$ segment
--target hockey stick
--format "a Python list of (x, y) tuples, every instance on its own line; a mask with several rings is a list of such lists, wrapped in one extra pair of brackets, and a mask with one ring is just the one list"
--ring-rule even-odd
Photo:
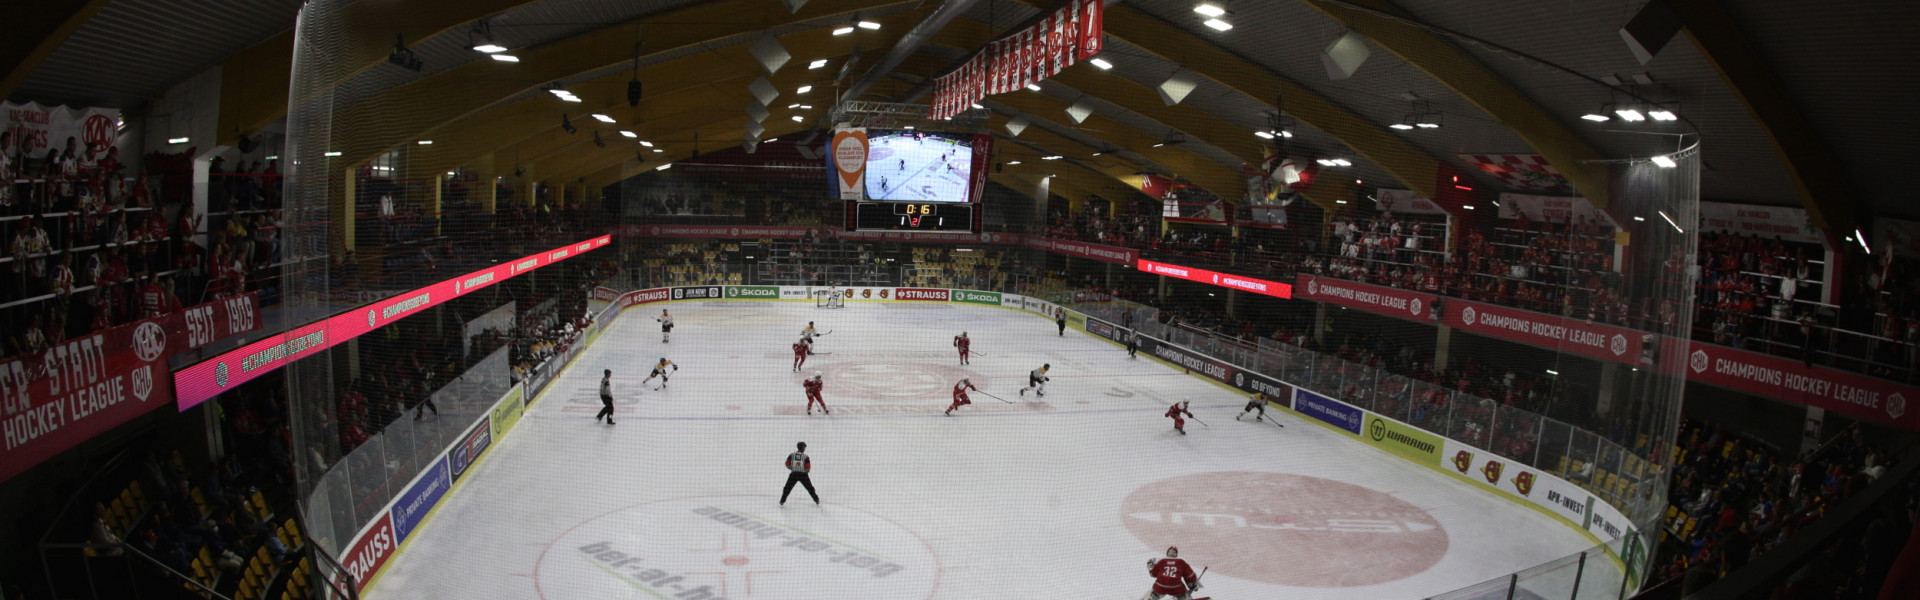
[(1194, 417), (1189, 414), (1188, 418), (1196, 422), (1201, 424), (1206, 427), (1210, 428), (1210, 426), (1204, 422)]
[[(1195, 577), (1195, 587), (1197, 588), (1201, 578), (1203, 578), (1209, 567), (1203, 566), (1202, 572)], [(1207, 597), (1195, 598), (1191, 600), (1211, 600), (1211, 596)], [(1190, 596), (1193, 590), (1189, 590), (1188, 596)]]
[(1284, 429), (1284, 425), (1277, 422), (1277, 420), (1270, 417), (1266, 417), (1263, 413), (1262, 418)]
[(972, 355), (983, 357), (987, 357), (989, 355), (976, 351), (970, 351), (968, 352)]
[(1014, 402), (999, 397), (983, 391), (980, 391), (982, 394), (1013, 405)]

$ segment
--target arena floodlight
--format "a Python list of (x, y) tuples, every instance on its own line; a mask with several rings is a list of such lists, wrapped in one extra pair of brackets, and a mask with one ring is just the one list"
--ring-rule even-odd
[(1233, 25), (1221, 19), (1209, 19), (1203, 23), (1203, 24), (1215, 30), (1224, 32), (1233, 28)]
[(837, 36), (843, 35), (851, 33), (856, 29), (852, 26), (842, 26), (844, 27), (837, 28), (832, 31), (832, 35)]
[(589, 116), (599, 121), (605, 123), (614, 123), (617, 121), (612, 117), (603, 113), (594, 113)]
[(489, 57), (496, 61), (500, 62), (515, 63), (520, 62), (520, 60), (517, 56), (505, 54), (494, 54)]
[(877, 30), (881, 29), (881, 24), (876, 22), (863, 20), (858, 22), (857, 25), (860, 28), (870, 30)]
[(1112, 63), (1097, 57), (1089, 60), (1090, 63), (1102, 70), (1111, 70), (1113, 67)]
[(1219, 17), (1227, 13), (1227, 11), (1216, 5), (1209, 3), (1201, 3), (1193, 8), (1193, 12), (1209, 17)]
[(1652, 157), (1651, 161), (1655, 164), (1663, 168), (1673, 168), (1677, 166), (1677, 162), (1668, 156), (1661, 155)]

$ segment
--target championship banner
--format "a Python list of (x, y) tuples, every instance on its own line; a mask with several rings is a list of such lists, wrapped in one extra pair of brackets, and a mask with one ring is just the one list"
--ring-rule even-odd
[(471, 292), (607, 245), (612, 237), (603, 235), (510, 262), (502, 263), (435, 284), (410, 291), (263, 339), (173, 373), (173, 385), (178, 409), (184, 411), (247, 381), (323, 350)]
[(865, 187), (864, 183), (865, 169), (869, 153), (869, 143), (865, 128), (834, 129), (830, 155), (838, 186), (838, 199), (843, 200), (864, 200)]
[(1430, 199), (1419, 196), (1411, 190), (1403, 189), (1378, 189), (1373, 197), (1377, 210), (1402, 214), (1421, 214), (1449, 216), (1448, 212)]
[(950, 118), (970, 108), (972, 104), (989, 95), (1016, 91), (1055, 75), (1065, 68), (1103, 52), (1104, 0), (1074, 0), (1050, 14), (1043, 16), (1026, 28), (985, 44), (979, 52), (957, 67), (933, 78), (932, 95), (929, 105), (929, 117), (935, 119)]
[(1300, 274), (1294, 287), (1297, 299), (1319, 301), (1405, 319), (1427, 322), (1430, 308), (1435, 305), (1438, 296), (1393, 288)]
[(1487, 154), (1459, 154), (1462, 159), (1498, 179), (1504, 184), (1513, 188), (1551, 192), (1570, 191), (1571, 186), (1564, 176), (1545, 157), (1537, 155)]
[(1552, 350), (1563, 350), (1585, 356), (1639, 366), (1643, 358), (1642, 337), (1649, 334), (1625, 328), (1495, 305), (1450, 299), (1445, 304), (1444, 324), (1471, 333), (1504, 339)]
[(5, 481), (52, 457), (157, 408), (168, 405), (174, 392), (166, 373), (168, 356), (186, 348), (187, 338), (176, 331), (170, 336), (163, 317), (132, 323), (66, 341), (39, 355), (19, 356), (0, 361), (0, 481)]
[(1766, 397), (1803, 404), (1913, 431), (1920, 431), (1920, 416), (1908, 409), (1908, 394), (1920, 399), (1920, 389), (1863, 375), (1840, 371), (1821, 366), (1807, 367), (1800, 361), (1682, 339), (1668, 338), (1661, 340), (1664, 356), (1686, 355), (1684, 375), (1691, 380)]
[(88, 143), (97, 144), (103, 157), (107, 147), (112, 147), (118, 134), (116, 122), (120, 114), (118, 110), (106, 108), (72, 108), (60, 106), (46, 106), (31, 102), (22, 104), (7, 102), (0, 104), (4, 109), (4, 131), (11, 133), (19, 155), (44, 156), (50, 148), (65, 151), (65, 140), (70, 137), (76, 138), (78, 151), (84, 152)]
[(1768, 241), (1776, 237), (1786, 241), (1814, 244), (1824, 244), (1825, 240), (1821, 233), (1812, 226), (1805, 209), (1786, 207), (1763, 206), (1712, 202), (1699, 202), (1699, 213), (1702, 229), (1755, 236)]

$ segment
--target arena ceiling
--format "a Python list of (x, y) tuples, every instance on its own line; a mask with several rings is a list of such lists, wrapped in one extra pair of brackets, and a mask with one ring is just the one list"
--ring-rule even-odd
[[(1663, 0), (1685, 29), (1645, 65), (1640, 64), (1617, 32), (1648, 4), (1643, 0), (1219, 0), (1232, 30), (1209, 29), (1191, 0), (1111, 1), (1106, 24), (1110, 71), (1083, 62), (1029, 91), (990, 96), (984, 128), (1005, 139), (1008, 158), (1024, 158), (995, 177), (1021, 186), (1055, 174), (1054, 193), (1091, 194), (1137, 186), (1140, 171), (1177, 175), (1228, 197), (1239, 195), (1242, 163), (1258, 164), (1271, 142), (1255, 137), (1279, 103), (1290, 121), (1287, 155), (1349, 158), (1355, 165), (1322, 177), (1309, 198), (1328, 205), (1380, 185), (1433, 193), (1442, 167), (1469, 174), (1484, 189), (1503, 190), (1499, 181), (1480, 177), (1462, 154), (1541, 154), (1603, 205), (1605, 170), (1589, 161), (1670, 153), (1679, 133), (1699, 133), (1703, 153), (1702, 196), (1710, 200), (1805, 207), (1830, 232), (1849, 232), (1871, 214), (1920, 218), (1904, 180), (1920, 118), (1913, 110), (1920, 3), (1899, 0), (1823, 3)], [(343, 4), (341, 48), (354, 68), (336, 74), (342, 164), (357, 164), (394, 148), (408, 147), (411, 174), (423, 177), (456, 168), (592, 188), (676, 159), (736, 145), (747, 132), (748, 83), (764, 74), (779, 90), (761, 140), (816, 128), (840, 91), (867, 80), (863, 101), (924, 101), (924, 79), (940, 74), (994, 38), (1058, 4), (1058, 0), (810, 0), (794, 12), (781, 0), (469, 0), (455, 3), (363, 0)], [(0, 8), (14, 30), (41, 32), (0, 42), (0, 58), (12, 58), (0, 87), (11, 99), (135, 108), (175, 84), (214, 65), (222, 68), (221, 134), (226, 142), (284, 118), (293, 22), (300, 3), (292, 0), (46, 0)], [(1594, 123), (1578, 118), (1630, 93), (1679, 107), (1679, 123)], [(1321, 64), (1320, 51), (1348, 30), (1364, 36), (1373, 54), (1351, 77), (1335, 81)], [(794, 59), (768, 75), (747, 50), (764, 35), (774, 36)], [(480, 21), (522, 62), (502, 64), (468, 48)], [(385, 63), (396, 33), (423, 59), (418, 73)], [(1182, 103), (1168, 107), (1154, 87), (1177, 75), (1198, 85)], [(1389, 129), (1415, 111), (1444, 114), (1442, 129)], [(907, 34), (949, 4), (962, 15), (928, 36)], [(623, 90), (635, 63), (648, 92), (639, 107), (627, 107)], [(557, 80), (585, 100), (569, 104), (541, 91)], [(907, 53), (889, 73), (869, 72), (897, 48)], [(1064, 111), (1076, 103), (1094, 108), (1094, 117), (1075, 124)], [(856, 19), (878, 22), (881, 29), (831, 34)], [(1017, 116), (1033, 123), (1016, 138), (1003, 125)], [(585, 118), (595, 110), (616, 118), (612, 125)], [(560, 130), (564, 112), (581, 133)]]

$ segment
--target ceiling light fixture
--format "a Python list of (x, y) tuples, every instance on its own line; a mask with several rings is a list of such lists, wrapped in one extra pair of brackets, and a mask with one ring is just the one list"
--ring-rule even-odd
[(1058, 160), (1064, 157), (1057, 155), (1050, 155), (1042, 157), (1042, 160)]
[(1859, 244), (1867, 254), (1871, 255), (1872, 251), (1860, 229), (1855, 229), (1853, 238)]
[(493, 60), (501, 62), (514, 63), (520, 62), (520, 59), (516, 56), (505, 54), (494, 54), (490, 56)]
[(795, 115), (790, 118), (796, 122), (804, 122), (804, 117), (797, 115)]
[(1233, 25), (1225, 21), (1218, 19), (1209, 19), (1202, 24), (1222, 32), (1227, 31), (1233, 28)]
[(653, 142), (647, 141), (640, 141), (639, 144), (644, 147), (648, 147), (650, 148), (654, 146)]
[(490, 54), (504, 52), (509, 49), (506, 47), (491, 43), (484, 43), (472, 47), (473, 50)]
[(1426, 113), (1416, 117), (1415, 122), (1415, 126), (1422, 129), (1436, 129), (1442, 127), (1443, 116), (1439, 113)]
[(603, 113), (594, 113), (589, 116), (604, 123), (613, 123), (617, 121), (612, 117)]
[(1010, 160), (1005, 163), (1005, 164), (1012, 165), (1017, 165), (1022, 164), (1022, 161), (1016, 160)]
[(1579, 117), (1582, 119), (1594, 122), (1606, 122), (1611, 120), (1611, 118), (1603, 114), (1597, 113), (1589, 113)]
[(1089, 60), (1089, 62), (1099, 69), (1106, 70), (1111, 70), (1113, 67), (1112, 63), (1097, 57)]
[(1638, 216), (1634, 216), (1633, 219), (1638, 222), (1643, 222), (1645, 221), (1644, 217)]
[(1412, 125), (1404, 122), (1400, 122), (1389, 125), (1390, 128), (1398, 130), (1410, 130), (1416, 128)]
[(1677, 166), (1677, 162), (1668, 156), (1662, 155), (1652, 157), (1651, 161), (1658, 166), (1665, 168), (1673, 168)]
[(416, 145), (431, 145), (434, 143), (433, 140), (418, 140)]
[(1218, 17), (1226, 14), (1227, 11), (1220, 7), (1210, 3), (1202, 3), (1193, 7), (1193, 11), (1202, 15), (1209, 17)]
[(970, 103), (971, 108), (976, 109), (984, 109), (985, 107), (977, 103)]
[(1270, 140), (1275, 138), (1271, 133), (1263, 131), (1257, 131), (1253, 134), (1263, 139), (1267, 139)]
[(328, 151), (323, 154), (323, 156), (328, 157), (338, 157), (342, 155), (342, 152), (338, 151)]
[(881, 29), (881, 24), (876, 22), (863, 20), (858, 22), (857, 25), (860, 28), (870, 30), (877, 30)]
[(828, 61), (827, 59), (821, 59), (810, 62), (808, 69), (816, 69), (821, 68), (827, 65)]
[(1636, 122), (1645, 121), (1646, 117), (1639, 110), (1629, 105), (1616, 108), (1615, 113), (1623, 120), (1629, 122)]
[(663, 149), (655, 148), (651, 152), (658, 153), (663, 153), (664, 151)]
[(809, 85), (801, 86), (796, 90), (796, 94), (804, 94), (810, 92), (813, 88), (813, 86)]
[(856, 29), (852, 26), (842, 26), (844, 27), (837, 28), (832, 31), (832, 35), (837, 36), (843, 35), (851, 33)]
[(671, 168), (672, 164), (668, 163), (669, 164), (664, 164), (656, 168), (656, 170), (661, 171), (667, 170)]
[(1036, 84), (1030, 83), (1026, 86), (1026, 89), (1037, 92), (1042, 91), (1042, 88)]
[(190, 142), (190, 137), (177, 137), (175, 138), (169, 138), (167, 141), (168, 144), (181, 144)]
[(617, 132), (624, 137), (629, 138), (637, 138), (637, 134), (634, 132), (626, 130), (622, 130)]
[(1658, 211), (1656, 212), (1678, 232), (1684, 234), (1684, 230), (1666, 213), (1663, 211)]
[(1677, 114), (1670, 110), (1665, 108), (1652, 108), (1646, 114), (1655, 121), (1677, 121)]

